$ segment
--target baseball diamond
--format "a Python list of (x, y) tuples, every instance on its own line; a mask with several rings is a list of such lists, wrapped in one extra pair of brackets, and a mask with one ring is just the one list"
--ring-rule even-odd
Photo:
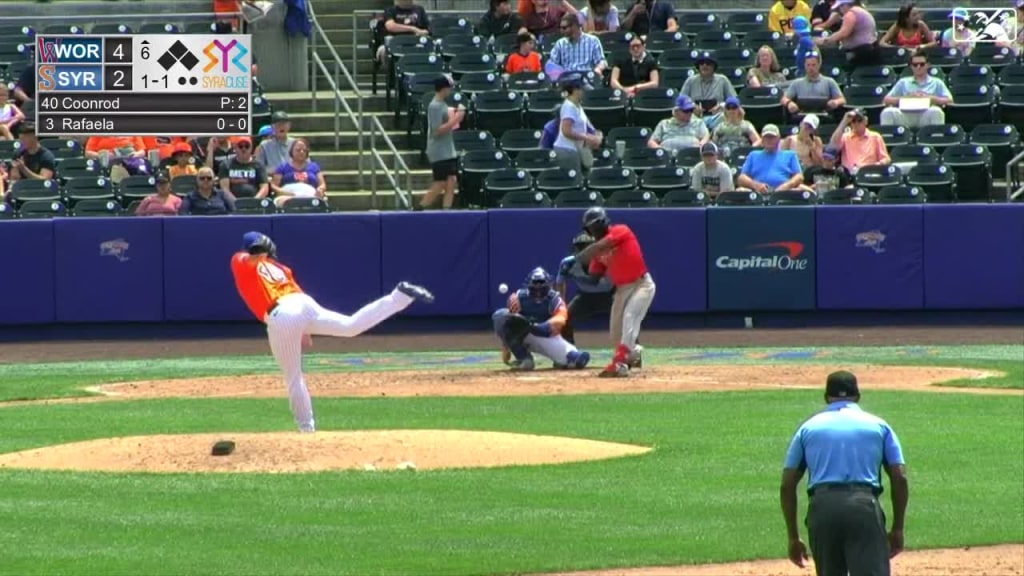
[[(787, 561), (776, 496), (782, 454), (799, 422), (818, 410), (826, 374), (842, 368), (858, 375), (865, 409), (884, 417), (898, 430), (906, 454), (911, 491), (905, 550), (893, 560), (893, 573), (909, 576), (956, 574), (1024, 575), (1024, 507), (1020, 482), (1024, 470), (1024, 386), (1024, 349), (1016, 329), (876, 329), (645, 331), (645, 366), (627, 379), (600, 378), (592, 371), (567, 371), (541, 366), (531, 372), (509, 372), (494, 349), (475, 350), (487, 333), (394, 336), (372, 332), (357, 338), (318, 338), (302, 369), (317, 411), (317, 433), (299, 434), (287, 407), (288, 391), (262, 337), (231, 340), (81, 341), (0, 345), (0, 425), (5, 431), (0, 452), (0, 488), (5, 496), (0, 526), (8, 541), (0, 574), (104, 573), (515, 574), (594, 576), (808, 575)], [(578, 343), (597, 351), (608, 334), (579, 330)], [(210, 454), (217, 442), (235, 443), (229, 455)], [(611, 352), (599, 351), (594, 362), (609, 362)]]

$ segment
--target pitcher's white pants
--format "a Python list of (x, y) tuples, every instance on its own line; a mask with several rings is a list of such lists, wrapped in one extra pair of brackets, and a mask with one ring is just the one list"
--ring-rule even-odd
[(315, 431), (315, 425), (310, 396), (302, 370), (302, 342), (305, 335), (320, 335), (340, 337), (355, 337), (408, 307), (414, 299), (394, 289), (390, 294), (363, 307), (350, 317), (321, 307), (313, 298), (306, 294), (289, 294), (279, 299), (276, 307), (266, 318), (268, 337), (272, 353), (284, 374), (289, 394), (291, 411), (300, 430), (306, 432)]

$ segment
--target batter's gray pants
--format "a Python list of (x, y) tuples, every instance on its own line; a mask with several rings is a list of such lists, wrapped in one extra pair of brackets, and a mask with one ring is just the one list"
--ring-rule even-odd
[(642, 323), (647, 314), (656, 292), (656, 286), (650, 274), (646, 274), (632, 284), (616, 287), (610, 315), (610, 333), (613, 342), (627, 346), (631, 351), (635, 350)]
[(842, 486), (830, 489), (817, 488), (809, 503), (806, 521), (809, 535), (809, 541), (817, 576), (890, 576), (890, 558), (885, 516), (877, 497), (867, 488)]

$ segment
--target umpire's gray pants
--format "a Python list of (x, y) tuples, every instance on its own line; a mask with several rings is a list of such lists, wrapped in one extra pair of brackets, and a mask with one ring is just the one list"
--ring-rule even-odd
[(647, 314), (656, 292), (656, 286), (649, 272), (631, 284), (616, 287), (610, 314), (610, 330), (613, 343), (625, 345), (631, 352), (635, 350), (642, 322)]
[(885, 516), (877, 497), (867, 489), (848, 487), (831, 488), (817, 488), (809, 503), (806, 520), (809, 536), (809, 541), (817, 576), (890, 576), (890, 558)]

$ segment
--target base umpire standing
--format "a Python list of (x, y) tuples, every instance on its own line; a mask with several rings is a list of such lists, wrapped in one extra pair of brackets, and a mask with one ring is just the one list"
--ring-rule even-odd
[(576, 293), (568, 305), (568, 320), (560, 333), (567, 342), (574, 343), (574, 328), (577, 323), (600, 314), (609, 313), (613, 304), (614, 286), (606, 276), (593, 277), (586, 271), (588, 263), (579, 261), (577, 255), (596, 240), (584, 231), (573, 239), (573, 254), (563, 259), (559, 265), (555, 282), (555, 288), (565, 300), (568, 281), (572, 280), (576, 287)]
[[(808, 553), (797, 526), (797, 488), (805, 471), (809, 471), (808, 489), (809, 501), (806, 523), (817, 576), (890, 576), (890, 558), (902, 551), (905, 514), (909, 493), (902, 448), (896, 434), (885, 421), (861, 409), (858, 404), (860, 395), (856, 376), (850, 372), (840, 371), (828, 375), (825, 394), (826, 408), (803, 423), (794, 435), (786, 455), (780, 492), (781, 504), (788, 534), (788, 557), (795, 564), (802, 568)], [(886, 535), (886, 518), (878, 499), (883, 490), (880, 475), (883, 466), (890, 478), (894, 519), (890, 532)]]

